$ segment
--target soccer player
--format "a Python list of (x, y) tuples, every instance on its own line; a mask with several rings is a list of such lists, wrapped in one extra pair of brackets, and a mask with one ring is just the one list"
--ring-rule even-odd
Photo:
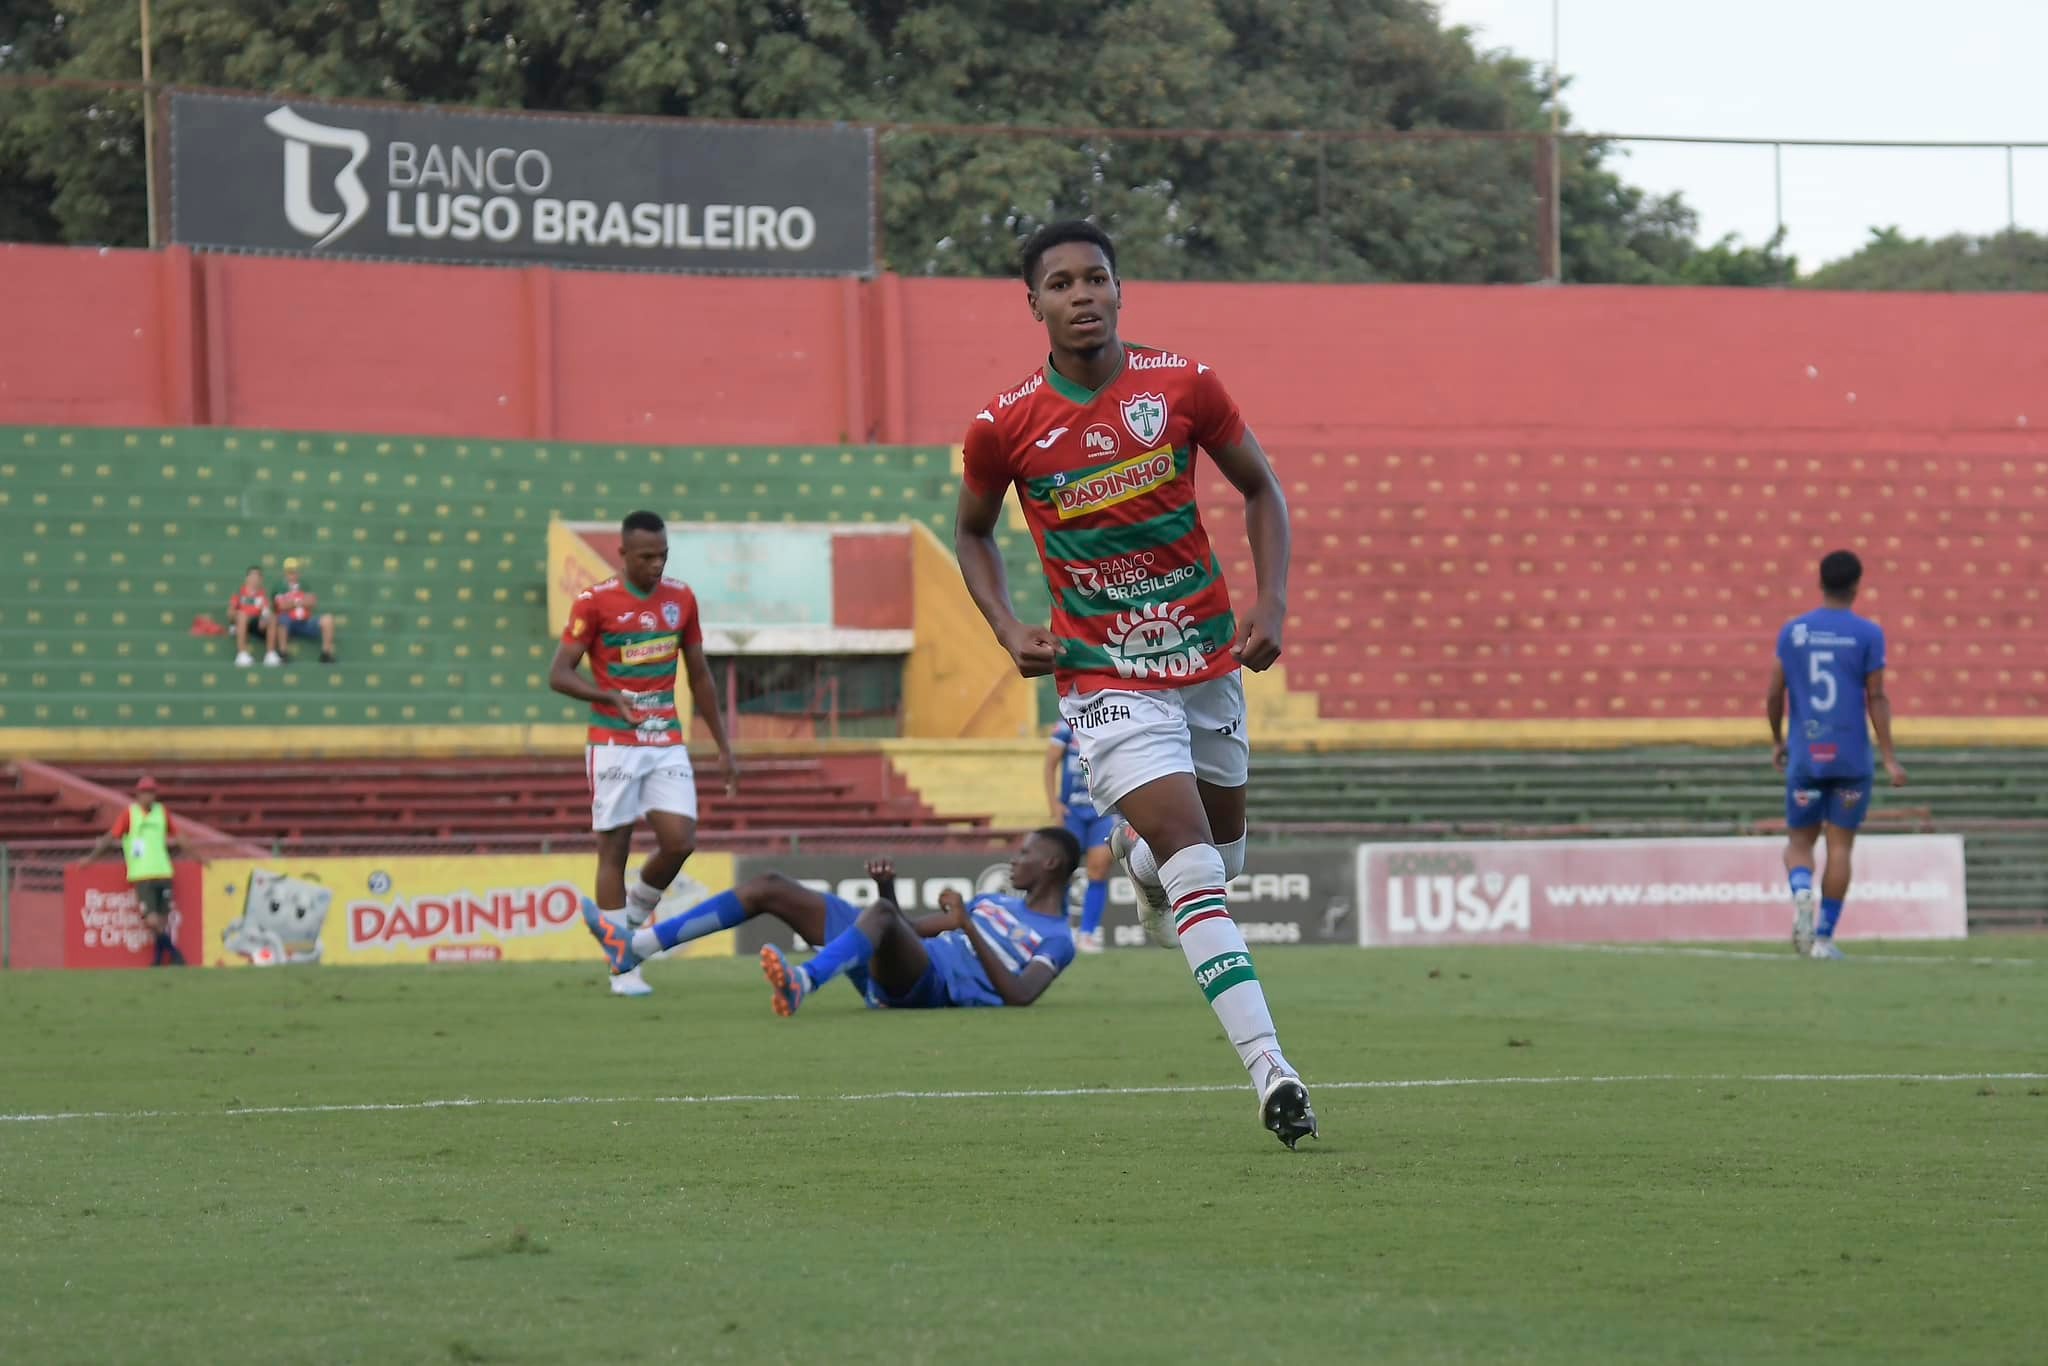
[(760, 952), (776, 1015), (790, 1017), (817, 990), (842, 973), (872, 1007), (911, 1008), (1031, 1005), (1074, 959), (1075, 947), (1064, 917), (1067, 885), (1080, 861), (1079, 845), (1067, 830), (1050, 826), (1025, 836), (1010, 860), (1010, 879), (1022, 896), (983, 893), (969, 902), (951, 888), (941, 894), (941, 913), (910, 920), (897, 905), (892, 863), (880, 858), (866, 865), (880, 898), (863, 910), (838, 897), (818, 893), (776, 873), (758, 877), (624, 939), (586, 910), (586, 923), (603, 946), (614, 973), (629, 971), (643, 958), (762, 915), (774, 916), (821, 950), (805, 964), (791, 964), (773, 944)]
[[(1051, 351), (1043, 366), (988, 402), (968, 426), (955, 546), (967, 588), (1023, 676), (1055, 675), (1063, 717), (1076, 733), (1093, 805), (1121, 815), (1111, 846), (1138, 888), (1140, 917), (1156, 943), (1178, 944), (1254, 1085), (1262, 1123), (1290, 1148), (1317, 1130), (1308, 1092), (1284, 1054), (1246, 943), (1226, 908), (1226, 886), (1243, 869), (1249, 753), (1240, 666), (1263, 671), (1281, 655), (1290, 549), (1286, 504), (1270, 464), (1215, 372), (1191, 358), (1119, 339), (1120, 290), (1113, 241), (1089, 222), (1052, 223), (1031, 238), (1021, 253), (1028, 306), (1047, 331)], [(1243, 497), (1259, 591), (1249, 612), (1238, 617), (1196, 509), (1195, 448), (1204, 449)], [(1014, 613), (994, 534), (1011, 486), (1035, 537), (1052, 599), (1051, 628), (1021, 621)]]
[[(715, 682), (705, 659), (696, 597), (686, 584), (663, 576), (670, 548), (665, 523), (652, 511), (634, 511), (623, 520), (619, 553), (622, 572), (583, 591), (573, 605), (548, 681), (555, 691), (592, 704), (585, 765), (592, 796), (592, 827), (599, 835), (595, 901), (585, 903), (586, 920), (596, 917), (621, 937), (646, 922), (694, 849), (698, 810), (694, 776), (676, 703), (678, 662), (685, 664), (694, 707), (718, 747), (727, 796), (736, 793), (739, 773), (719, 707)], [(635, 824), (644, 818), (659, 842), (629, 889), (625, 877)], [(651, 991), (636, 966), (610, 978), (614, 995), (643, 996)], [(592, 680), (583, 679), (577, 665), (589, 655)]]
[[(1844, 956), (1833, 941), (1851, 881), (1852, 847), (1873, 791), (1872, 730), (1892, 787), (1904, 787), (1908, 776), (1896, 757), (1891, 728), (1892, 712), (1885, 688), (1885, 638), (1880, 626), (1852, 611), (1863, 572), (1857, 555), (1842, 549), (1829, 554), (1819, 563), (1823, 606), (1789, 621), (1780, 631), (1766, 703), (1776, 766), (1786, 774), (1787, 844), (1783, 855), (1795, 909), (1792, 941), (1796, 954), (1834, 961)], [(1815, 846), (1824, 832), (1827, 850), (1816, 925), (1814, 880)], [(1789, 694), (1791, 727), (1788, 737), (1784, 727)]]
[(187, 966), (187, 961), (175, 943), (173, 919), (177, 914), (173, 896), (174, 858), (184, 854), (175, 822), (165, 807), (157, 801), (157, 782), (147, 775), (136, 783), (134, 800), (112, 827), (101, 835), (79, 861), (92, 862), (119, 840), (122, 848), (128, 879), (144, 924), (154, 937), (152, 966)]
[(1108, 873), (1111, 860), (1108, 842), (1115, 825), (1115, 814), (1098, 812), (1092, 802), (1081, 763), (1079, 744), (1072, 727), (1063, 720), (1053, 727), (1047, 752), (1045, 778), (1048, 801), (1054, 819), (1076, 838), (1083, 852), (1087, 880), (1080, 923), (1074, 939), (1079, 953), (1100, 954), (1104, 948), (1101, 924), (1106, 906)]

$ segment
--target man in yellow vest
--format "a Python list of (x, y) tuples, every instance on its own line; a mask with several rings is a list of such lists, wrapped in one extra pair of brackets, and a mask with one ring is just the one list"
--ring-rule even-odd
[(117, 841), (121, 843), (129, 881), (145, 924), (155, 936), (152, 966), (186, 965), (186, 960), (172, 938), (171, 919), (175, 911), (173, 896), (173, 856), (183, 852), (171, 814), (156, 800), (157, 785), (153, 777), (143, 776), (136, 785), (134, 801), (84, 855), (84, 862), (96, 859)]

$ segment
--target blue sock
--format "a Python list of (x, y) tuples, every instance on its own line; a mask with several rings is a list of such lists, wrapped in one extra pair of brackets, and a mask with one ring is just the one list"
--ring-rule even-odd
[(1789, 870), (1788, 877), (1791, 891), (1795, 894), (1804, 891), (1811, 891), (1813, 887), (1813, 869), (1801, 867)]
[(1821, 911), (1816, 931), (1819, 938), (1832, 939), (1843, 908), (1843, 901), (1839, 899), (1822, 898)]
[(820, 987), (843, 970), (864, 969), (872, 957), (874, 945), (857, 926), (846, 930), (827, 943), (818, 954), (802, 966), (814, 990)]
[(1096, 933), (1099, 929), (1106, 909), (1107, 889), (1107, 880), (1090, 880), (1086, 888), (1080, 929), (1085, 933)]
[(679, 944), (739, 925), (749, 917), (736, 892), (729, 890), (715, 895), (685, 911), (650, 927), (662, 950), (669, 950)]

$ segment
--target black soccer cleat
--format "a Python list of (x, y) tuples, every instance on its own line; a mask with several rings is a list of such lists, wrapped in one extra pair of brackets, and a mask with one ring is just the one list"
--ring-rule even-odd
[(1317, 1122), (1306, 1088), (1299, 1078), (1286, 1073), (1278, 1073), (1273, 1078), (1261, 1102), (1261, 1121), (1289, 1150), (1294, 1150), (1303, 1137), (1319, 1137)]

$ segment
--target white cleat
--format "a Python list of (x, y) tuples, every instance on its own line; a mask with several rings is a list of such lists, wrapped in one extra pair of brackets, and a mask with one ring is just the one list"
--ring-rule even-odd
[(613, 995), (628, 997), (641, 997), (653, 994), (652, 988), (644, 979), (638, 966), (610, 977), (610, 988)]
[(1816, 944), (1815, 923), (1817, 899), (1811, 888), (1794, 893), (1795, 919), (1792, 934), (1792, 946), (1797, 956), (1804, 957), (1813, 956)]
[(1073, 935), (1077, 953), (1085, 955), (1099, 955), (1105, 951), (1104, 937), (1101, 930), (1091, 932), (1087, 931), (1075, 931)]
[(1816, 939), (1808, 955), (1813, 959), (1823, 961), (1843, 961), (1845, 956), (1831, 939)]
[(1113, 857), (1124, 869), (1136, 892), (1138, 917), (1147, 935), (1155, 945), (1165, 948), (1178, 948), (1178, 937), (1171, 920), (1171, 908), (1164, 887), (1141, 880), (1130, 868), (1129, 855), (1138, 840), (1128, 823), (1120, 819), (1112, 831), (1108, 845)]

